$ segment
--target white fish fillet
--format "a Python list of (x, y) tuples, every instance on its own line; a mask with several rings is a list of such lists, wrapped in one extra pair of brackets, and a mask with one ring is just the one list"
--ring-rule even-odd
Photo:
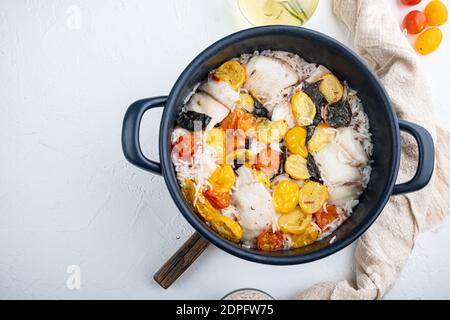
[(271, 119), (273, 121), (282, 120), (286, 120), (289, 128), (295, 127), (296, 125), (294, 116), (293, 116), (291, 104), (287, 101), (282, 101), (282, 102), (276, 105), (272, 112), (272, 116)]
[(259, 236), (262, 232), (268, 228), (278, 229), (277, 223), (278, 217), (275, 210), (270, 192), (260, 183), (255, 181), (252, 177), (252, 173), (250, 169), (242, 167), (238, 170), (238, 176), (236, 184), (237, 188), (232, 195), (232, 200), (237, 210), (237, 219), (243, 230), (243, 241), (250, 241)]
[(306, 78), (306, 82), (311, 83), (317, 82), (319, 79), (319, 78), (328, 73), (331, 73), (331, 71), (325, 67), (321, 65), (319, 65), (319, 66), (311, 75), (307, 80)]
[(329, 194), (329, 201), (333, 203), (338, 206), (340, 206), (344, 204), (350, 200), (357, 199), (359, 195), (362, 191), (363, 190), (361, 185), (357, 184), (353, 185), (346, 185), (340, 186), (333, 188), (330, 189)]
[(316, 163), (318, 166), (324, 181), (334, 187), (335, 186), (343, 185), (343, 184), (351, 182), (360, 182), (362, 178), (362, 174), (356, 167), (352, 166), (344, 161), (339, 155), (342, 151), (339, 145), (334, 141), (314, 155)]
[(237, 102), (241, 99), (239, 93), (232, 89), (226, 82), (222, 81), (217, 81), (210, 79), (199, 87), (199, 90), (205, 92), (211, 96), (226, 107), (231, 111), (233, 111)]
[(364, 165), (368, 163), (368, 157), (362, 145), (356, 138), (356, 133), (353, 129), (349, 128), (340, 128), (337, 137), (336, 142), (345, 150), (346, 154), (350, 156), (352, 161), (352, 164), (357, 166)]
[(246, 66), (247, 78), (245, 88), (264, 99), (264, 102), (268, 102), (279, 94), (280, 94), (282, 90), (295, 84), (300, 80), (296, 72), (287, 64), (279, 59), (263, 56), (255, 56), (251, 58)]
[(199, 92), (194, 94), (186, 105), (186, 110), (205, 114), (211, 117), (211, 120), (206, 129), (208, 130), (213, 128), (217, 124), (221, 122), (229, 113), (229, 109), (223, 105), (207, 94)]

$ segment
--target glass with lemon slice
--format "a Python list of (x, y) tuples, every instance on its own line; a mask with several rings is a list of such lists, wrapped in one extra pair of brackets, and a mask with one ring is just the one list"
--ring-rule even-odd
[(257, 26), (268, 25), (287, 25), (300, 26), (310, 19), (317, 7), (319, 0), (237, 0), (242, 13), (250, 23)]

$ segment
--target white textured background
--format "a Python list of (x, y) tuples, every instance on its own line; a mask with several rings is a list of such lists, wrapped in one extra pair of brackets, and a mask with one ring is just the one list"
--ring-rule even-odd
[[(174, 0), (170, 1), (114, 0), (60, 0), (0, 0), (0, 298), (186, 298), (219, 298), (231, 290), (244, 287), (254, 287), (265, 290), (277, 298), (289, 298), (318, 281), (352, 278), (352, 246), (326, 259), (305, 265), (282, 267), (265, 266), (240, 260), (211, 246), (170, 290), (162, 290), (152, 279), (152, 274), (179, 247), (192, 231), (176, 209), (162, 179), (133, 167), (126, 162), (121, 152), (120, 137), (122, 119), (128, 105), (139, 98), (167, 94), (180, 72), (201, 50), (221, 37), (250, 26), (241, 16), (234, 0)], [(386, 298), (450, 298), (450, 221), (435, 232), (421, 235), (414, 252), (400, 279)], [(444, 26), (444, 42), (437, 52), (421, 60), (432, 84), (440, 123), (448, 125), (450, 120), (449, 89), (449, 28)], [(307, 26), (348, 43), (348, 33), (331, 14), (331, 0), (321, 0), (318, 11)], [(160, 110), (146, 114), (142, 136), (146, 153), (156, 159)], [(81, 290), (66, 289), (66, 267), (78, 264), (81, 268)], [(408, 10), (399, 6), (396, 0), (389, 0), (399, 18)], [(78, 29), (76, 23), (78, 13), (81, 20)]]

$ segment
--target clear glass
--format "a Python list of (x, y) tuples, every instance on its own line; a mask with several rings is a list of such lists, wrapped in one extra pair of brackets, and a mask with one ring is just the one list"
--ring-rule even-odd
[(240, 9), (245, 18), (252, 24), (256, 26), (269, 25), (287, 25), (300, 26), (307, 22), (316, 10), (319, 0), (238, 0)]

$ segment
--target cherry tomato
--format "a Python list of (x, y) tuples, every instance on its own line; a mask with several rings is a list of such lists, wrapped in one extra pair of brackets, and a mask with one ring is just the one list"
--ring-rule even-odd
[(445, 23), (448, 19), (448, 11), (445, 5), (442, 1), (433, 0), (426, 6), (424, 11), (429, 25), (432, 26), (439, 26), (445, 24)]
[(172, 156), (182, 160), (188, 162), (192, 160), (192, 157), (196, 151), (196, 147), (193, 134), (186, 134), (181, 136), (180, 136), (177, 141), (175, 141), (172, 145)]
[(239, 223), (226, 216), (220, 215), (220, 214), (213, 217), (209, 222), (212, 229), (220, 235), (226, 239), (231, 241), (237, 243), (241, 240), (243, 233), (242, 227), (239, 224)]
[(442, 32), (439, 28), (435, 27), (433, 27), (426, 30), (422, 33), (419, 36), (416, 41), (415, 45), (416, 51), (423, 55), (425, 55), (431, 53), (436, 50), (439, 46), (442, 40), (443, 34), (442, 36)]
[(254, 135), (255, 133), (256, 119), (253, 115), (248, 113), (244, 113), (238, 117), (236, 124), (236, 129), (240, 130), (244, 133), (248, 135)]
[(409, 34), (415, 34), (419, 33), (425, 28), (427, 23), (427, 19), (424, 13), (420, 11), (416, 10), (410, 12), (404, 17), (403, 24), (403, 28), (406, 29)]
[(336, 206), (331, 204), (326, 204), (325, 209), (323, 207), (318, 211), (315, 214), (315, 220), (317, 225), (322, 229), (327, 225), (334, 221), (337, 217), (338, 216)]
[(244, 67), (237, 61), (231, 60), (233, 61), (228, 61), (221, 65), (213, 74), (213, 78), (217, 80), (221, 80), (226, 82), (236, 91), (243, 85), (246, 80), (246, 72)]
[(207, 190), (203, 192), (205, 198), (209, 200), (213, 207), (217, 209), (222, 209), (226, 208), (230, 206), (230, 196), (229, 192), (221, 192), (215, 191), (211, 189), (207, 189)]
[(283, 244), (283, 233), (280, 231), (275, 232), (275, 233), (270, 230), (266, 230), (259, 235), (257, 239), (257, 247), (259, 250), (266, 251), (275, 251), (280, 250)]
[(256, 169), (260, 170), (261, 171), (270, 176), (278, 172), (278, 171), (280, 164), (280, 153), (277, 151), (269, 147), (267, 147), (259, 153), (258, 153), (256, 161)]
[(235, 175), (233, 170), (231, 166), (227, 164), (225, 164), (218, 167), (208, 179), (214, 191), (230, 193), (231, 189), (235, 182)]
[(273, 201), (276, 211), (280, 213), (287, 213), (292, 211), (296, 207), (298, 203), (299, 191), (299, 187), (294, 181), (284, 180), (277, 184), (277, 185), (274, 189), (272, 197), (273, 197)]
[(401, 2), (405, 5), (409, 6), (413, 6), (418, 4), (423, 0), (401, 0)]
[(238, 117), (237, 113), (235, 112), (230, 112), (226, 118), (221, 122), (221, 128), (225, 130), (231, 130), (229, 129), (235, 130), (236, 128), (236, 124)]
[(291, 129), (290, 129), (285, 136), (285, 142), (288, 149), (290, 153), (294, 154), (299, 155), (305, 158), (308, 156), (308, 151), (306, 147), (306, 142), (307, 130), (303, 127), (295, 127)]
[(299, 205), (303, 212), (312, 214), (320, 210), (326, 201), (328, 197), (328, 188), (324, 185), (318, 182), (312, 181), (308, 181), (300, 188), (299, 197)]

